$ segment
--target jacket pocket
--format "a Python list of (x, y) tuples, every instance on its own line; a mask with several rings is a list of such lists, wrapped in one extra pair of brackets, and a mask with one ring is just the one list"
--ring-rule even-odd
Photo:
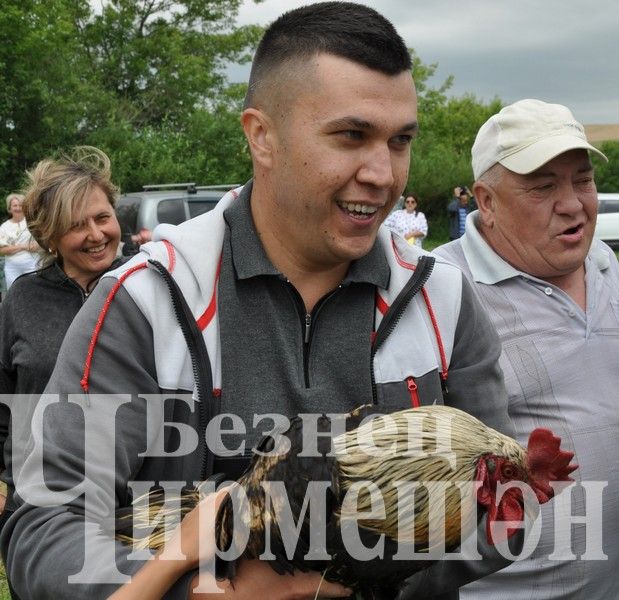
[(435, 404), (443, 404), (442, 390), (438, 370), (435, 369), (421, 376), (407, 376), (401, 381), (381, 383), (376, 383), (378, 405), (391, 412), (404, 409)]

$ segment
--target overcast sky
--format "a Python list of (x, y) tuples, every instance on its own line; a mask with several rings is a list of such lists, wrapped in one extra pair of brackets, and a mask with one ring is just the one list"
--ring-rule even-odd
[[(392, 21), (409, 47), (413, 47), (424, 63), (439, 63), (435, 81), (440, 84), (449, 74), (455, 78), (450, 94), (457, 95), (469, 92), (484, 100), (498, 96), (505, 104), (527, 97), (565, 104), (571, 109), (577, 119), (586, 124), (619, 124), (619, 2), (615, 0), (596, 0), (590, 3), (572, 0), (366, 0), (362, 3), (375, 8)], [(256, 4), (251, 0), (244, 0), (237, 22), (241, 24), (267, 24), (287, 10), (314, 2), (299, 0), (269, 0)], [(247, 81), (248, 69), (231, 69), (230, 78)]]

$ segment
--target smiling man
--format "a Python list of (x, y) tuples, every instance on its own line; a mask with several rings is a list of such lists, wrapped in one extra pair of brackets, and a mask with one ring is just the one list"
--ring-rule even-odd
[[(525, 600), (542, 597), (551, 600), (600, 600), (619, 597), (619, 544), (613, 532), (619, 530), (619, 466), (613, 451), (619, 446), (619, 370), (616, 363), (619, 350), (619, 268), (612, 250), (594, 237), (598, 201), (590, 153), (604, 156), (587, 142), (583, 127), (564, 106), (526, 99), (506, 107), (481, 126), (471, 153), (476, 182), (473, 187), (479, 210), (468, 215), (464, 237), (438, 249), (437, 253), (460, 266), (473, 283), (504, 344), (501, 359), (509, 397), (509, 410), (521, 443), (532, 426), (549, 427), (565, 440), (579, 464), (571, 507), (559, 509), (556, 501), (543, 507), (541, 540), (530, 557), (464, 589), (460, 597), (473, 600), (506, 598)], [(572, 528), (570, 514), (587, 516), (586, 523)], [(591, 540), (598, 540), (598, 546), (592, 547)]]
[[(147, 563), (128, 559), (131, 549), (115, 541), (100, 522), (131, 502), (136, 485), (192, 485), (216, 471), (234, 479), (247, 464), (248, 451), (272, 425), (265, 414), (289, 418), (301, 413), (343, 413), (368, 403), (384, 411), (442, 402), (468, 411), (495, 428), (510, 434), (505, 392), (498, 363), (501, 345), (460, 270), (428, 256), (380, 225), (406, 187), (412, 142), (417, 129), (416, 99), (409, 52), (392, 25), (372, 9), (350, 2), (315, 3), (284, 14), (268, 28), (254, 58), (242, 123), (252, 157), (254, 176), (248, 184), (224, 197), (214, 210), (176, 227), (164, 224), (123, 271), (104, 278), (67, 336), (47, 392), (66, 394), (87, 391), (91, 395), (79, 404), (60, 402), (47, 407), (43, 424), (46, 477), (58, 489), (69, 489), (93, 468), (88, 491), (60, 504), (33, 463), (24, 465), (21, 489), (28, 495), (5, 529), (13, 532), (7, 567), (14, 587), (22, 598), (107, 598), (122, 582), (116, 571), (138, 575), (116, 598), (186, 598), (199, 559), (190, 551), (186, 561), (158, 559)], [(226, 583), (226, 598), (306, 598), (347, 596), (350, 591), (311, 572), (282, 576), (260, 560), (244, 560), (232, 585)], [(463, 563), (440, 582), (428, 578), (404, 587), (417, 598), (435, 597), (434, 582), (442, 592), (506, 563), (496, 556), (468, 572)], [(114, 394), (133, 395), (114, 415), (115, 432), (93, 435), (83, 424), (108, 422)], [(232, 424), (221, 442), (210, 426), (224, 413)], [(151, 417), (161, 398), (164, 415), (158, 420)], [(115, 465), (107, 469), (101, 456), (116, 456)], [(85, 449), (96, 454), (95, 465), (83, 459)], [(394, 598), (400, 590), (386, 588), (381, 598)], [(188, 531), (196, 548), (198, 529)], [(79, 577), (67, 580), (83, 564)]]

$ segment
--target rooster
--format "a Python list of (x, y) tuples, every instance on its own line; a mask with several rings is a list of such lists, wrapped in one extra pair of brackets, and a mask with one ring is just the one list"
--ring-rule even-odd
[[(325, 578), (356, 590), (361, 598), (372, 599), (391, 597), (404, 580), (433, 562), (418, 554), (432, 553), (435, 528), (441, 528), (440, 552), (455, 551), (475, 529), (484, 511), (488, 513), (486, 535), (491, 545), (516, 533), (514, 527), (493, 528), (492, 523), (523, 521), (525, 507), (522, 492), (516, 487), (508, 488), (497, 503), (497, 485), (520, 481), (528, 485), (541, 505), (555, 495), (551, 482), (567, 482), (576, 465), (570, 464), (573, 454), (560, 449), (560, 439), (544, 428), (532, 431), (526, 450), (514, 440), (490, 428), (472, 416), (454, 408), (434, 405), (380, 415), (371, 414), (377, 407), (362, 407), (347, 416), (345, 434), (318, 437), (315, 456), (303, 456), (303, 420), (295, 417), (283, 437), (269, 436), (261, 441), (249, 467), (220, 506), (215, 535), (219, 549), (225, 552), (240, 538), (234, 535), (234, 512), (250, 533), (243, 547), (236, 549), (239, 559), (217, 564), (217, 577), (234, 579), (238, 560), (245, 558), (260, 558), (267, 548), (273, 554), (269, 564), (279, 573), (308, 569), (322, 571)], [(328, 482), (325, 514), (318, 518), (303, 507), (310, 482)], [(351, 524), (358, 528), (358, 539), (368, 549), (383, 540), (384, 554), (369, 561), (352, 555), (345, 539)], [(283, 542), (288, 530), (280, 531), (282, 503), (288, 502), (295, 525), (303, 513), (294, 551)], [(166, 510), (158, 500), (143, 514), (133, 514), (134, 524), (148, 526), (156, 513), (160, 521)], [(323, 529), (327, 557), (310, 558), (311, 533)], [(428, 482), (425, 488), (416, 489), (407, 506), (397, 492), (402, 482)], [(444, 516), (431, 508), (437, 498), (430, 493), (434, 481), (444, 485)], [(130, 519), (117, 518), (117, 538), (133, 542)], [(372, 514), (368, 484), (379, 492), (385, 509), (381, 515)], [(159, 548), (166, 538), (157, 532), (136, 546)], [(183, 499), (182, 511), (189, 511), (201, 498), (196, 489)], [(265, 492), (275, 482), (283, 482), (287, 492), (283, 497)], [(332, 422), (325, 415), (318, 420), (317, 432), (331, 432)], [(417, 556), (392, 559), (402, 548), (416, 552)], [(289, 442), (288, 452), (277, 451), (282, 439)], [(347, 500), (353, 489), (359, 492), (352, 504)], [(457, 486), (458, 482), (474, 484)]]

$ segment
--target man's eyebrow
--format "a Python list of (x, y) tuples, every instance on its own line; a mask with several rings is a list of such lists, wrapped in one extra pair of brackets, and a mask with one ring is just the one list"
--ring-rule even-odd
[[(326, 124), (330, 128), (337, 129), (339, 128), (346, 129), (350, 128), (355, 129), (370, 130), (376, 128), (374, 124), (366, 120), (351, 116), (348, 116), (330, 121)], [(402, 126), (398, 131), (405, 132), (416, 133), (418, 129), (418, 121), (413, 121)]]
[(413, 134), (414, 135), (418, 132), (419, 126), (417, 121), (413, 121), (411, 122), (406, 124), (399, 130), (402, 132), (409, 132)]

